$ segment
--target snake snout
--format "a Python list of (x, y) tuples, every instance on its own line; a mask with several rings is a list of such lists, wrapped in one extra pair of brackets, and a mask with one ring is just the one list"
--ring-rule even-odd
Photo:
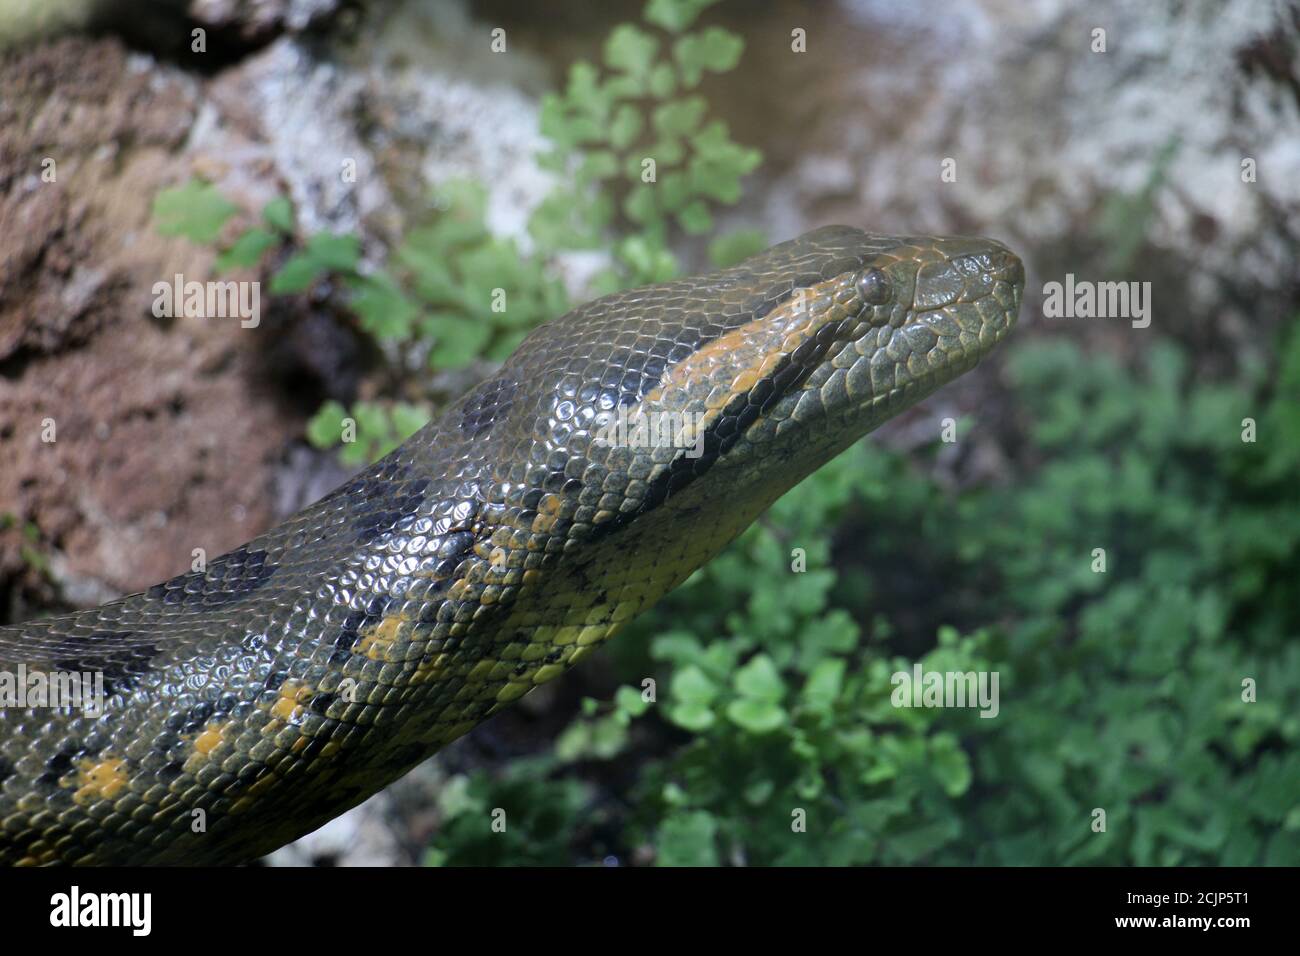
[(961, 302), (975, 302), (997, 291), (1020, 294), (1024, 283), (1024, 268), (1019, 258), (1002, 244), (993, 240), (958, 238), (936, 240), (935, 249), (942, 257), (923, 262), (917, 270), (913, 306), (916, 312), (925, 312)]

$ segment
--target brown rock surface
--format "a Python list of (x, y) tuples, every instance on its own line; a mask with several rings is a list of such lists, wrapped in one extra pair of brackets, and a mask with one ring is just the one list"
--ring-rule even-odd
[[(151, 220), (152, 198), (185, 168), (177, 160), (201, 106), (197, 86), (183, 75), (126, 52), (116, 42), (69, 39), (4, 58), (0, 70), (0, 309), (0, 511), (12, 516), (0, 534), (0, 578), (12, 590), (39, 587), (41, 575), (24, 555), (24, 525), (40, 529), (37, 545), (69, 601), (85, 604), (146, 586), (188, 568), (194, 547), (213, 556), (254, 536), (271, 520), (270, 467), (302, 423), (265, 387), (264, 357), (274, 322), (243, 330), (235, 319), (154, 318), (151, 286), (179, 272), (207, 278), (211, 253), (182, 240), (161, 238)], [(54, 159), (55, 181), (42, 180), (42, 159)], [(41, 440), (48, 421), (54, 422), (55, 442)]]

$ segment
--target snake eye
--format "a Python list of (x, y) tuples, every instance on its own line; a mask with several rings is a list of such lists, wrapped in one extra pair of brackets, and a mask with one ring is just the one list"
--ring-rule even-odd
[(881, 305), (887, 302), (891, 295), (890, 281), (880, 269), (872, 268), (864, 272), (857, 282), (858, 291), (867, 305)]

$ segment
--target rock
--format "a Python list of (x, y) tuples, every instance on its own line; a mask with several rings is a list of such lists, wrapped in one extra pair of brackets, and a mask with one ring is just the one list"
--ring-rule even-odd
[(233, 320), (155, 319), (151, 285), (176, 273), (208, 276), (213, 252), (158, 233), (151, 214), (152, 198), (184, 169), (186, 135), (203, 107), (201, 85), (179, 71), (127, 53), (116, 41), (67, 39), (3, 59), (0, 77), (0, 235), (5, 236), (0, 264), (0, 462), (0, 501), (19, 520), (0, 534), (0, 578), (32, 575), (21, 525), (32, 524), (41, 532), (37, 551), (54, 551), (53, 569), (72, 598), (90, 601), (139, 589), (189, 568), (194, 547), (212, 557), (247, 540), (271, 523), (271, 468), (302, 423), (254, 384), (266, 381), (265, 340)]

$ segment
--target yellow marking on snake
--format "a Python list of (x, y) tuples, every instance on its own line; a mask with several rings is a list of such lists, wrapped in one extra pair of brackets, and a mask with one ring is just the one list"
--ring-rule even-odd
[(113, 800), (128, 784), (128, 779), (125, 771), (126, 761), (117, 757), (98, 760), (85, 760), (81, 762), (77, 780), (77, 789), (73, 799), (80, 803), (100, 799)]
[(375, 661), (386, 661), (388, 653), (397, 642), (405, 619), (398, 616), (384, 617), (378, 624), (362, 633), (353, 651)]

